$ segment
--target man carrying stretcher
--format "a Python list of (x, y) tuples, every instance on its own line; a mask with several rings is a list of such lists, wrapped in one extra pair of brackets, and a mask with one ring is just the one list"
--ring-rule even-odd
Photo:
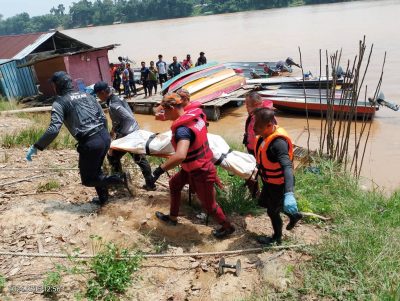
[(208, 143), (205, 115), (201, 109), (195, 107), (185, 110), (182, 98), (178, 93), (172, 93), (164, 96), (159, 109), (162, 109), (166, 120), (172, 120), (172, 138), (171, 142), (176, 152), (169, 159), (154, 170), (152, 180), (153, 185), (163, 173), (181, 164), (181, 170), (172, 177), (169, 182), (171, 199), (170, 210), (169, 216), (160, 212), (156, 212), (156, 217), (167, 224), (175, 226), (178, 222), (177, 217), (178, 217), (181, 198), (181, 191), (186, 184), (190, 184), (191, 189), (197, 194), (202, 206), (208, 214), (212, 215), (221, 227), (212, 231), (212, 234), (217, 238), (224, 238), (233, 233), (235, 229), (216, 202), (216, 194), (214, 185), (220, 183), (215, 166), (212, 162), (213, 155)]

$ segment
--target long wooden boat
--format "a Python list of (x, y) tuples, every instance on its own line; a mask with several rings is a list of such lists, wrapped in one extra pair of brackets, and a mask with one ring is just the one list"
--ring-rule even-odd
[(351, 100), (348, 99), (344, 100), (336, 99), (333, 101), (326, 98), (308, 97), (307, 98), (301, 97), (274, 97), (276, 96), (268, 97), (264, 96), (265, 99), (273, 102), (273, 106), (277, 109), (283, 111), (287, 111), (305, 114), (307, 110), (309, 114), (314, 114), (318, 115), (322, 114), (326, 114), (329, 108), (333, 108), (333, 111), (337, 113), (343, 112), (348, 113), (355, 109), (355, 113), (357, 118), (372, 118), (377, 110), (378, 108), (374, 105), (367, 101), (358, 101), (356, 105), (354, 106), (351, 105)]
[(211, 101), (224, 95), (232, 92), (240, 88), (245, 84), (245, 79), (241, 76), (235, 75), (226, 79), (214, 84), (207, 87), (191, 95), (191, 101), (198, 101), (204, 103)]
[(267, 89), (272, 86), (276, 87), (277, 86), (281, 88), (291, 89), (295, 88), (296, 89), (303, 88), (303, 85), (307, 89), (319, 89), (330, 88), (334, 83), (337, 85), (344, 85), (344, 79), (342, 78), (335, 79), (332, 77), (321, 76), (323, 77), (312, 77), (304, 79), (304, 81), (302, 77), (276, 77), (270, 78), (248, 79), (246, 80), (246, 84), (251, 85), (260, 85), (264, 88)]
[(163, 83), (161, 91), (165, 92), (171, 84), (182, 78), (199, 71), (212, 67), (218, 64), (217, 62), (210, 62), (210, 63), (202, 65), (188, 69), (182, 72), (164, 83)]
[(189, 83), (202, 78), (205, 77), (209, 76), (227, 68), (223, 65), (216, 65), (211, 67), (210, 67), (200, 71), (193, 73), (182, 78), (177, 80), (168, 87), (168, 92), (173, 92), (184, 86)]
[(225, 69), (218, 72), (208, 76), (200, 78), (185, 85), (182, 87), (188, 90), (190, 94), (192, 94), (205, 88), (228, 78), (236, 75), (235, 71), (232, 69)]
[[(270, 97), (304, 97), (304, 93), (307, 97), (318, 98), (332, 98), (332, 90), (320, 89), (275, 89), (271, 90), (267, 89), (265, 90), (258, 91), (259, 95)], [(338, 89), (334, 91), (334, 97), (338, 99), (343, 98), (351, 98), (351, 91), (342, 90)]]

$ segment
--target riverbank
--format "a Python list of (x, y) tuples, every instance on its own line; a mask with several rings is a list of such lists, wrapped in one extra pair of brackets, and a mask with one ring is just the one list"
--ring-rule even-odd
[[(308, 245), (297, 249), (269, 250), (261, 254), (231, 255), (225, 259), (229, 264), (241, 259), (243, 273), (238, 277), (228, 272), (218, 278), (218, 264), (220, 256), (159, 259), (146, 259), (133, 274), (133, 281), (124, 295), (116, 294), (122, 300), (259, 300), (397, 300), (400, 296), (400, 193), (396, 192), (387, 198), (380, 190), (370, 191), (362, 190), (354, 179), (340, 171), (338, 167), (329, 162), (316, 160), (311, 168), (296, 170), (296, 193), (300, 210), (313, 212), (332, 218), (329, 222), (313, 219), (304, 219), (296, 229), (284, 232), (284, 245)], [(213, 239), (210, 232), (214, 224), (205, 225), (204, 220), (198, 217), (201, 211), (197, 205), (191, 206), (185, 201), (182, 208), (181, 225), (175, 229), (159, 224), (154, 217), (155, 210), (168, 211), (169, 198), (167, 189), (161, 186), (156, 193), (139, 190), (136, 198), (131, 198), (123, 191), (115, 191), (109, 204), (101, 209), (89, 202), (94, 190), (81, 185), (77, 171), (77, 153), (67, 148), (72, 147), (72, 141), (63, 138), (55, 144), (54, 149), (40, 152), (29, 167), (23, 159), (26, 147), (36, 139), (35, 135), (17, 135), (45, 122), (45, 118), (37, 118), (32, 121), (24, 118), (6, 117), (1, 121), (12, 126), (2, 127), (1, 136), (24, 137), (8, 145), (2, 145), (0, 165), (3, 170), (0, 183), (31, 177), (36, 179), (0, 187), (0, 214), (2, 233), (0, 249), (13, 252), (52, 253), (68, 253), (91, 254), (101, 251), (100, 243), (92, 238), (101, 237), (104, 243), (111, 242), (119, 247), (154, 253), (182, 254), (188, 252), (214, 252), (261, 247), (254, 240), (255, 234), (271, 234), (271, 224), (266, 214), (259, 211), (251, 199), (246, 198), (241, 182), (220, 171), (220, 176), (231, 192), (223, 201), (219, 195), (221, 204), (231, 217), (237, 229), (233, 236), (223, 242)], [(87, 293), (88, 277), (56, 269), (58, 264), (71, 268), (76, 266), (66, 259), (15, 257), (0, 257), (0, 272), (4, 280), (2, 297), (12, 299), (49, 300), (39, 293), (11, 293), (9, 287), (38, 286), (46, 281), (62, 288), (52, 299), (69, 300)], [(93, 262), (87, 259), (87, 266), (93, 267)], [(128, 159), (123, 166), (132, 166)], [(160, 162), (153, 161), (154, 167)]]

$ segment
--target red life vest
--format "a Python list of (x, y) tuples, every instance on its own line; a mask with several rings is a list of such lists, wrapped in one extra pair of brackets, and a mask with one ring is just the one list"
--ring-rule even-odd
[[(254, 127), (255, 119), (253, 114), (249, 114), (246, 120), (245, 127), (245, 138), (243, 142), (247, 149), (255, 151), (254, 150), (254, 144), (256, 140), (256, 136), (254, 132)], [(263, 101), (261, 104), (260, 108), (270, 108), (270, 110), (273, 106), (273, 103), (270, 101)], [(276, 119), (275, 122), (276, 124)]]
[(197, 101), (190, 101), (192, 102), (188, 102), (190, 103), (184, 107), (184, 111), (188, 111), (194, 109), (200, 108), (202, 104), (201, 102)]
[(175, 134), (177, 129), (181, 126), (185, 126), (191, 130), (195, 135), (195, 139), (190, 145), (185, 160), (181, 163), (182, 169), (188, 172), (198, 169), (202, 167), (207, 163), (212, 160), (213, 156), (211, 149), (209, 147), (207, 136), (207, 130), (205, 118), (205, 115), (201, 109), (196, 108), (185, 112), (185, 114), (181, 116), (176, 120), (173, 123), (171, 127), (172, 134), (172, 138), (171, 143), (176, 151), (177, 144), (175, 140)]
[(272, 162), (268, 159), (267, 155), (267, 151), (270, 144), (277, 138), (283, 138), (287, 141), (288, 145), (288, 151), (290, 160), (293, 161), (293, 145), (287, 133), (282, 127), (276, 126), (276, 130), (272, 134), (265, 138), (258, 136), (254, 146), (257, 165), (259, 169), (259, 173), (263, 181), (267, 183), (278, 185), (284, 184), (284, 175), (282, 167), (279, 162)]

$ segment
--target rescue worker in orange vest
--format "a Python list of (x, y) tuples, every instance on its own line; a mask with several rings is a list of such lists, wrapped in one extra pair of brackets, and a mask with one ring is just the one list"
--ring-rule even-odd
[(181, 191), (186, 184), (190, 184), (191, 189), (197, 194), (202, 206), (208, 214), (212, 215), (221, 227), (212, 231), (212, 234), (217, 238), (224, 238), (233, 233), (235, 229), (216, 202), (216, 195), (214, 184), (220, 184), (214, 164), (212, 162), (213, 155), (211, 150), (208, 145), (207, 132), (205, 117), (203, 111), (197, 107), (185, 112), (182, 102), (182, 98), (176, 93), (166, 94), (163, 99), (160, 105), (164, 111), (165, 120), (174, 120), (171, 127), (172, 133), (172, 138), (171, 142), (176, 152), (165, 162), (153, 171), (153, 184), (166, 171), (175, 167), (181, 164), (182, 169), (171, 178), (169, 184), (171, 197), (170, 212), (169, 216), (160, 212), (156, 212), (156, 217), (162, 221), (170, 225), (176, 225), (181, 199)]
[(293, 190), (294, 189), (293, 158), (293, 146), (291, 140), (285, 130), (277, 125), (274, 120), (274, 110), (266, 108), (259, 108), (254, 111), (255, 122), (254, 125), (254, 131), (257, 136), (254, 148), (257, 165), (263, 184), (263, 186), (259, 201), (260, 206), (267, 208), (267, 213), (271, 220), (274, 232), (272, 237), (260, 236), (256, 239), (262, 244), (281, 244), (282, 234), (282, 227), (283, 223), (280, 214), (282, 210), (289, 218), (289, 222), (286, 229), (291, 230), (302, 217), (298, 210), (296, 201)]
[(253, 115), (254, 110), (261, 107), (272, 108), (272, 102), (263, 101), (262, 97), (256, 92), (252, 92), (246, 96), (245, 100), (245, 104), (248, 114), (245, 125), (245, 131), (243, 139), (243, 143), (247, 149), (248, 153), (254, 155), (254, 145), (256, 137), (253, 129), (254, 125), (254, 113)]

